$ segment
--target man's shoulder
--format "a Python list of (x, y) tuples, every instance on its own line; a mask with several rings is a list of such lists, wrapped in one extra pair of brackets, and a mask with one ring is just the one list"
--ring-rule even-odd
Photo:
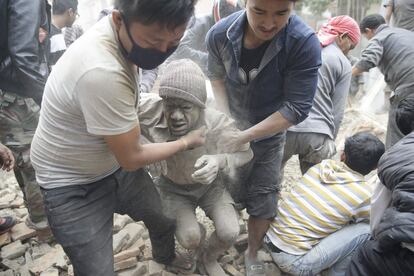
[(327, 46), (322, 49), (322, 67), (326, 66), (330, 68), (331, 69), (336, 69), (341, 70), (344, 74), (350, 72), (352, 67), (351, 64), (350, 60), (345, 56), (338, 46), (333, 43), (333, 44)]
[(296, 15), (292, 15), (289, 19), (287, 26), (287, 36), (296, 40), (306, 39), (310, 36), (315, 35), (315, 30), (314, 30), (300, 17)]
[(234, 13), (223, 19), (222, 19), (214, 25), (211, 28), (209, 32), (209, 36), (213, 36), (215, 40), (219, 38), (223, 39), (227, 39), (227, 33), (229, 29), (244, 13), (244, 11), (240, 11), (235, 13)]

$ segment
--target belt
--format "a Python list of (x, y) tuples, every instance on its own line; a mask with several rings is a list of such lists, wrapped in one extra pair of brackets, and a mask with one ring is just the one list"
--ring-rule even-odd
[(267, 236), (265, 236), (264, 239), (264, 243), (265, 245), (268, 249), (270, 251), (273, 253), (281, 253), (285, 252), (273, 244)]

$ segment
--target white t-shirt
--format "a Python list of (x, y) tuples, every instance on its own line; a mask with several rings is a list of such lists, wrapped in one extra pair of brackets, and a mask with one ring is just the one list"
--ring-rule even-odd
[(116, 31), (110, 16), (99, 22), (80, 38), (68, 49), (55, 66), (47, 81), (44, 93), (39, 123), (31, 148), (31, 160), (35, 169), (37, 181), (42, 187), (47, 189), (65, 186), (91, 183), (99, 180), (111, 174), (119, 168), (119, 164), (105, 142), (103, 136), (126, 133), (138, 125), (137, 108), (138, 90), (137, 86), (138, 74), (135, 66), (125, 58), (121, 51)]

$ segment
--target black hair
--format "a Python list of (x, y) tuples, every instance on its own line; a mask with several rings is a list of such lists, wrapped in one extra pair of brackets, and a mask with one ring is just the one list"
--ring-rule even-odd
[(346, 139), (345, 144), (344, 150), (345, 158), (345, 163), (348, 167), (357, 172), (361, 173), (362, 175), (366, 175), (376, 168), (379, 160), (385, 151), (385, 146), (377, 137), (370, 133), (366, 132), (360, 132)]
[(396, 111), (396, 122), (399, 129), (404, 135), (406, 135), (410, 133), (414, 130), (414, 95), (410, 94), (410, 95), (401, 101), (398, 105)]
[(363, 19), (360, 24), (360, 29), (361, 33), (366, 33), (366, 28), (373, 30), (377, 29), (379, 26), (386, 23), (385, 19), (382, 15), (378, 14), (373, 14), (369, 15), (364, 18)]
[(78, 0), (53, 0), (52, 5), (52, 11), (54, 15), (59, 15), (64, 14), (67, 10), (72, 9), (73, 11), (77, 11), (78, 4)]
[(172, 30), (188, 22), (194, 13), (194, 6), (197, 0), (115, 0), (114, 8), (120, 11), (124, 18), (128, 23), (133, 22), (138, 22), (145, 25), (149, 25), (157, 22), (163, 27)]

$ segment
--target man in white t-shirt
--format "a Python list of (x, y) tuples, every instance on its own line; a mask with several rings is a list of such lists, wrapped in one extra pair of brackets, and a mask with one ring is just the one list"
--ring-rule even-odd
[(152, 245), (154, 259), (158, 262), (176, 267), (187, 268), (186, 264), (175, 257), (174, 244), (175, 223), (162, 214), (160, 199), (149, 175), (142, 169), (145, 165), (165, 159), (178, 152), (202, 145), (205, 141), (203, 128), (191, 132), (179, 139), (171, 142), (141, 145), (139, 124), (137, 113), (138, 92), (137, 85), (137, 66), (144, 69), (152, 69), (161, 64), (176, 48), (194, 11), (195, 0), (117, 0), (112, 14), (98, 23), (74, 43), (63, 55), (47, 81), (44, 94), (39, 124), (32, 144), (31, 159), (36, 172), (36, 177), (42, 189), (49, 223), (56, 240), (62, 245), (74, 267), (75, 275), (113, 275), (112, 235), (113, 213), (127, 214), (136, 221), (143, 220), (148, 229)]

